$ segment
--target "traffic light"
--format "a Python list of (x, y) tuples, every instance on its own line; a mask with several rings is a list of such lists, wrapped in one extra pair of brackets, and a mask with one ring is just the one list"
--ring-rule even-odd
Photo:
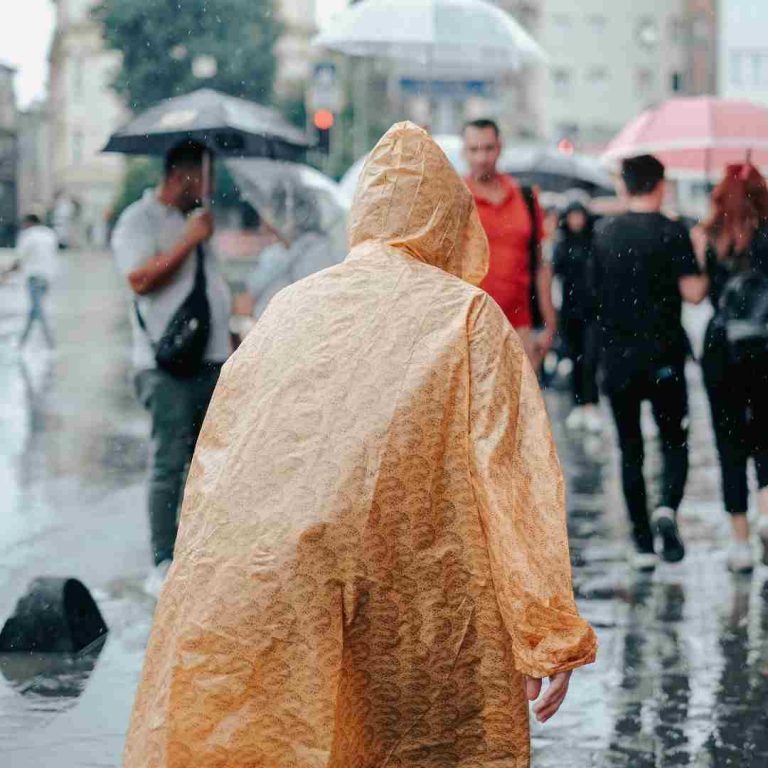
[(330, 110), (320, 109), (315, 112), (313, 116), (313, 123), (316, 129), (317, 147), (320, 152), (327, 154), (330, 152), (330, 132), (335, 122), (335, 116)]

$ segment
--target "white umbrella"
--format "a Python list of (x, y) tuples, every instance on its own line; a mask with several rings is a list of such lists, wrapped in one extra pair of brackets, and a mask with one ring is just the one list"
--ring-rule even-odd
[(422, 65), (438, 72), (453, 71), (476, 74), (492, 74), (519, 69), (527, 64), (546, 63), (546, 55), (534, 40), (507, 12), (485, 0), (365, 0), (348, 8), (333, 18), (328, 27), (313, 40), (315, 45), (353, 56), (394, 58)]

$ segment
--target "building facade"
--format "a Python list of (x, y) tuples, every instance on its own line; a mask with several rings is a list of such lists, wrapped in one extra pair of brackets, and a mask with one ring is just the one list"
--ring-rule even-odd
[(630, 119), (652, 104), (677, 95), (713, 92), (715, 87), (716, 33), (715, 0), (592, 0), (541, 0), (534, 10), (535, 35), (550, 58), (550, 67), (532, 86), (544, 135), (551, 140), (567, 138), (586, 148), (603, 145)]
[(49, 109), (50, 118), (51, 156), (50, 169), (61, 237), (70, 244), (103, 246), (106, 242), (107, 220), (121, 184), (124, 171), (124, 159), (117, 155), (102, 155), (101, 151), (109, 136), (126, 118), (125, 109), (109, 86), (119, 64), (119, 55), (104, 49), (100, 26), (89, 16), (95, 0), (53, 0), (56, 6), (56, 26), (50, 54)]
[(723, 97), (747, 99), (768, 106), (768, 2), (764, 0), (720, 0), (720, 25), (721, 29), (718, 80), (719, 92)]
[(317, 32), (316, 13), (316, 0), (276, 0), (279, 16), (284, 25), (284, 32), (276, 47), (278, 66), (274, 92), (280, 97), (292, 96), (298, 93), (303, 94), (304, 89), (311, 76), (315, 55), (311, 45), (311, 40)]
[(47, 101), (41, 101), (33, 104), (18, 114), (18, 204), (21, 213), (32, 212), (45, 215), (51, 210), (54, 200), (54, 183), (51, 168), (51, 149), (50, 120)]
[(17, 110), (14, 86), (15, 69), (0, 63), (0, 247), (9, 247), (14, 244), (18, 218), (17, 199)]

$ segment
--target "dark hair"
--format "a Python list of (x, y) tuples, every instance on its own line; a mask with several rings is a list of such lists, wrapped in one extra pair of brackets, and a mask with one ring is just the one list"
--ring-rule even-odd
[(21, 222), (25, 225), (39, 225), (42, 223), (40, 218), (37, 214), (33, 213), (29, 213), (24, 215)]
[(622, 164), (622, 177), (629, 196), (640, 196), (652, 193), (665, 178), (665, 167), (654, 155), (642, 155), (625, 159)]
[(498, 124), (493, 119), (482, 118), (484, 119), (478, 119), (466, 122), (463, 127), (462, 132), (462, 136), (469, 128), (473, 128), (481, 130), (485, 130), (489, 129), (493, 130), (497, 138), (500, 138), (501, 134)]
[(202, 143), (191, 141), (185, 141), (171, 148), (166, 155), (164, 163), (165, 176), (167, 177), (175, 170), (179, 168), (192, 168), (201, 166), (204, 154), (208, 150)]

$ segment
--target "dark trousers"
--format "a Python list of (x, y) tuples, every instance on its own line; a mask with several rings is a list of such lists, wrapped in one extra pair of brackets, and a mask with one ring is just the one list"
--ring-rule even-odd
[(741, 360), (729, 359), (727, 345), (714, 342), (707, 345), (702, 363), (709, 400), (713, 427), (720, 460), (724, 504), (729, 514), (745, 514), (748, 509), (748, 490), (747, 467), (750, 456), (754, 460), (759, 488), (768, 487), (768, 353)]
[(571, 383), (574, 401), (577, 406), (599, 403), (599, 394), (597, 381), (598, 344), (596, 323), (582, 319), (563, 317), (561, 321), (561, 333), (566, 346), (566, 352), (573, 364)]
[(25, 346), (35, 322), (40, 324), (47, 346), (52, 349), (55, 345), (55, 338), (45, 315), (43, 303), (49, 288), (49, 281), (45, 278), (33, 275), (28, 278), (27, 283), (29, 306), (27, 320), (19, 342), (20, 347)]
[(652, 550), (653, 536), (650, 524), (646, 486), (643, 473), (644, 455), (644, 443), (641, 428), (641, 403), (649, 399), (660, 432), (663, 466), (659, 505), (677, 510), (683, 498), (688, 471), (687, 422), (688, 409), (687, 390), (683, 366), (664, 369), (655, 374), (637, 373), (630, 377), (622, 388), (609, 393), (610, 403), (618, 433), (621, 453), (623, 490), (633, 530), (636, 545), (647, 552)]
[(149, 513), (152, 549), (155, 565), (172, 558), (177, 532), (179, 510), (187, 472), (209, 403), (219, 377), (221, 365), (207, 365), (199, 374), (190, 378), (178, 378), (160, 370), (146, 370), (137, 374), (136, 385), (139, 400), (149, 412), (152, 420), (149, 495)]

